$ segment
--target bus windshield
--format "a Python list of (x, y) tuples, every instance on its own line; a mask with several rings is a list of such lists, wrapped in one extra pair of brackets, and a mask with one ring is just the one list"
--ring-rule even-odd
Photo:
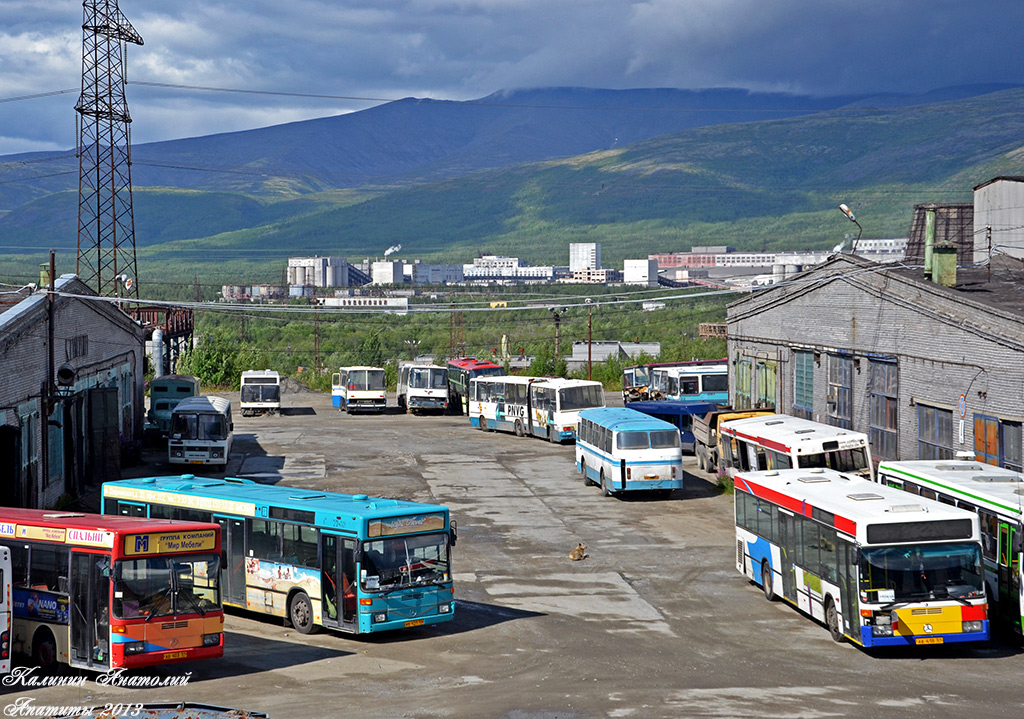
[(363, 588), (370, 591), (384, 591), (416, 585), (425, 585), (448, 581), (449, 575), (448, 535), (444, 533), (386, 538), (364, 542), (361, 577)]
[(864, 472), (868, 467), (868, 462), (864, 448), (854, 448), (856, 449), (837, 450), (798, 457), (798, 468), (809, 468), (814, 467), (829, 468), (841, 472)]
[(440, 369), (414, 368), (410, 370), (409, 377), (409, 387), (414, 388), (422, 388), (443, 389), (447, 387), (447, 370)]
[(252, 384), (246, 381), (241, 387), (240, 398), (242, 402), (275, 402), (280, 400), (280, 386), (276, 384)]
[(202, 440), (223, 440), (227, 438), (227, 423), (224, 416), (212, 414), (195, 414), (182, 412), (173, 415), (171, 432), (175, 439)]
[(643, 431), (625, 431), (617, 434), (617, 448), (622, 449), (667, 449), (680, 447), (680, 436), (676, 430), (656, 430), (651, 432)]
[(204, 614), (208, 611), (220, 609), (219, 576), (220, 556), (211, 554), (182, 557), (153, 557), (116, 561), (114, 568), (114, 616), (121, 619), (146, 618), (193, 613)]
[(495, 376), (504, 375), (505, 373), (504, 369), (500, 367), (486, 367), (484, 368), (479, 368), (471, 370), (469, 373), (470, 378), (490, 376)]
[(561, 411), (573, 411), (604, 406), (603, 393), (600, 385), (586, 385), (566, 388), (559, 390), (559, 402)]
[(879, 592), (878, 596), (870, 596), (873, 601), (901, 602), (926, 599), (964, 599), (984, 596), (983, 570), (979, 545), (970, 543), (945, 543), (938, 544), (865, 548), (861, 550), (860, 571), (861, 592)]
[(385, 388), (385, 376), (383, 370), (351, 370), (348, 376), (348, 389), (355, 390), (383, 391)]

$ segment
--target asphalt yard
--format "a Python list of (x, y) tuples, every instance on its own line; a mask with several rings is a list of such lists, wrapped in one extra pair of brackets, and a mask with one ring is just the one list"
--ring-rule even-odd
[[(669, 498), (604, 498), (596, 487), (585, 487), (574, 467), (574, 447), (473, 429), (459, 416), (346, 415), (333, 408), (325, 394), (288, 393), (281, 416), (235, 418), (236, 442), (227, 474), (303, 488), (349, 492), (447, 504), (460, 528), (454, 555), (457, 607), (453, 622), (363, 639), (324, 632), (304, 637), (275, 619), (231, 611), (226, 622), (226, 652), (222, 660), (165, 667), (145, 673), (164, 678), (191, 672), (187, 685), (152, 689), (99, 686), (49, 688), (5, 687), (4, 704), (28, 697), (40, 704), (90, 704), (189, 700), (260, 711), (274, 717), (507, 717), (511, 719), (596, 717), (918, 717), (1019, 715), (1024, 656), (1015, 645), (1001, 641), (969, 649), (950, 646), (870, 653), (849, 644), (834, 644), (826, 629), (782, 602), (767, 603), (761, 591), (736, 572), (731, 495), (722, 495), (689, 457), (686, 487)], [(131, 473), (177, 474), (154, 452), (151, 465)], [(581, 542), (587, 558), (573, 562), (568, 555)]]

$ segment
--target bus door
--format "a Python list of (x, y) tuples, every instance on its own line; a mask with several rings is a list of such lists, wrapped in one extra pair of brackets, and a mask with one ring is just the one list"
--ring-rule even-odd
[(222, 603), (246, 608), (245, 539), (245, 520), (240, 518), (214, 515), (214, 521), (220, 525), (221, 529), (222, 544), (226, 557), (221, 576)]
[(1016, 526), (1005, 522), (999, 522), (999, 529), (997, 562), (998, 568), (998, 600), (1000, 613), (1019, 631), (1021, 627), (1021, 615), (1024, 605), (1021, 600), (1020, 569), (1020, 537)]
[(355, 630), (357, 608), (355, 567), (354, 558), (355, 540), (321, 531), (321, 580), (323, 606), (322, 621), (324, 626)]
[(11, 651), (12, 593), (12, 572), (11, 553), (8, 547), (4, 546), (0, 548), (0, 674), (5, 674), (11, 672)]
[(111, 563), (109, 556), (71, 551), (70, 603), (70, 647), (69, 662), (71, 666), (89, 669), (108, 669), (110, 665), (110, 637), (109, 612)]
[(792, 602), (796, 603), (796, 587), (794, 559), (796, 539), (795, 535), (796, 523), (794, 516), (785, 510), (780, 510), (778, 514), (779, 522), (779, 541), (781, 561), (781, 570), (783, 589), (783, 597)]

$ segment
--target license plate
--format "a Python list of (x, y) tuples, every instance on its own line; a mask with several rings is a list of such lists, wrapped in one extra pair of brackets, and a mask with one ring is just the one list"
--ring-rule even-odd
[(919, 645), (930, 644), (940, 644), (944, 643), (943, 637), (920, 637), (915, 639), (915, 644)]
[(190, 460), (190, 464), (193, 464), (200, 465), (204, 463), (203, 460)]
[(162, 657), (163, 660), (169, 660), (185, 658), (189, 655), (186, 651), (179, 651), (177, 652), (163, 653)]
[(424, 624), (424, 619), (419, 619), (417, 620), (412, 620), (404, 622), (404, 627), (411, 627), (420, 626)]

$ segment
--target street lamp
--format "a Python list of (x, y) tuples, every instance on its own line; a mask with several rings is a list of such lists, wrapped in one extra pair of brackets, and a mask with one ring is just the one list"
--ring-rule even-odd
[(851, 254), (855, 254), (857, 242), (859, 241), (862, 233), (862, 227), (856, 219), (854, 214), (848, 206), (844, 203), (839, 205), (839, 210), (858, 226), (858, 236), (854, 241), (851, 250)]

